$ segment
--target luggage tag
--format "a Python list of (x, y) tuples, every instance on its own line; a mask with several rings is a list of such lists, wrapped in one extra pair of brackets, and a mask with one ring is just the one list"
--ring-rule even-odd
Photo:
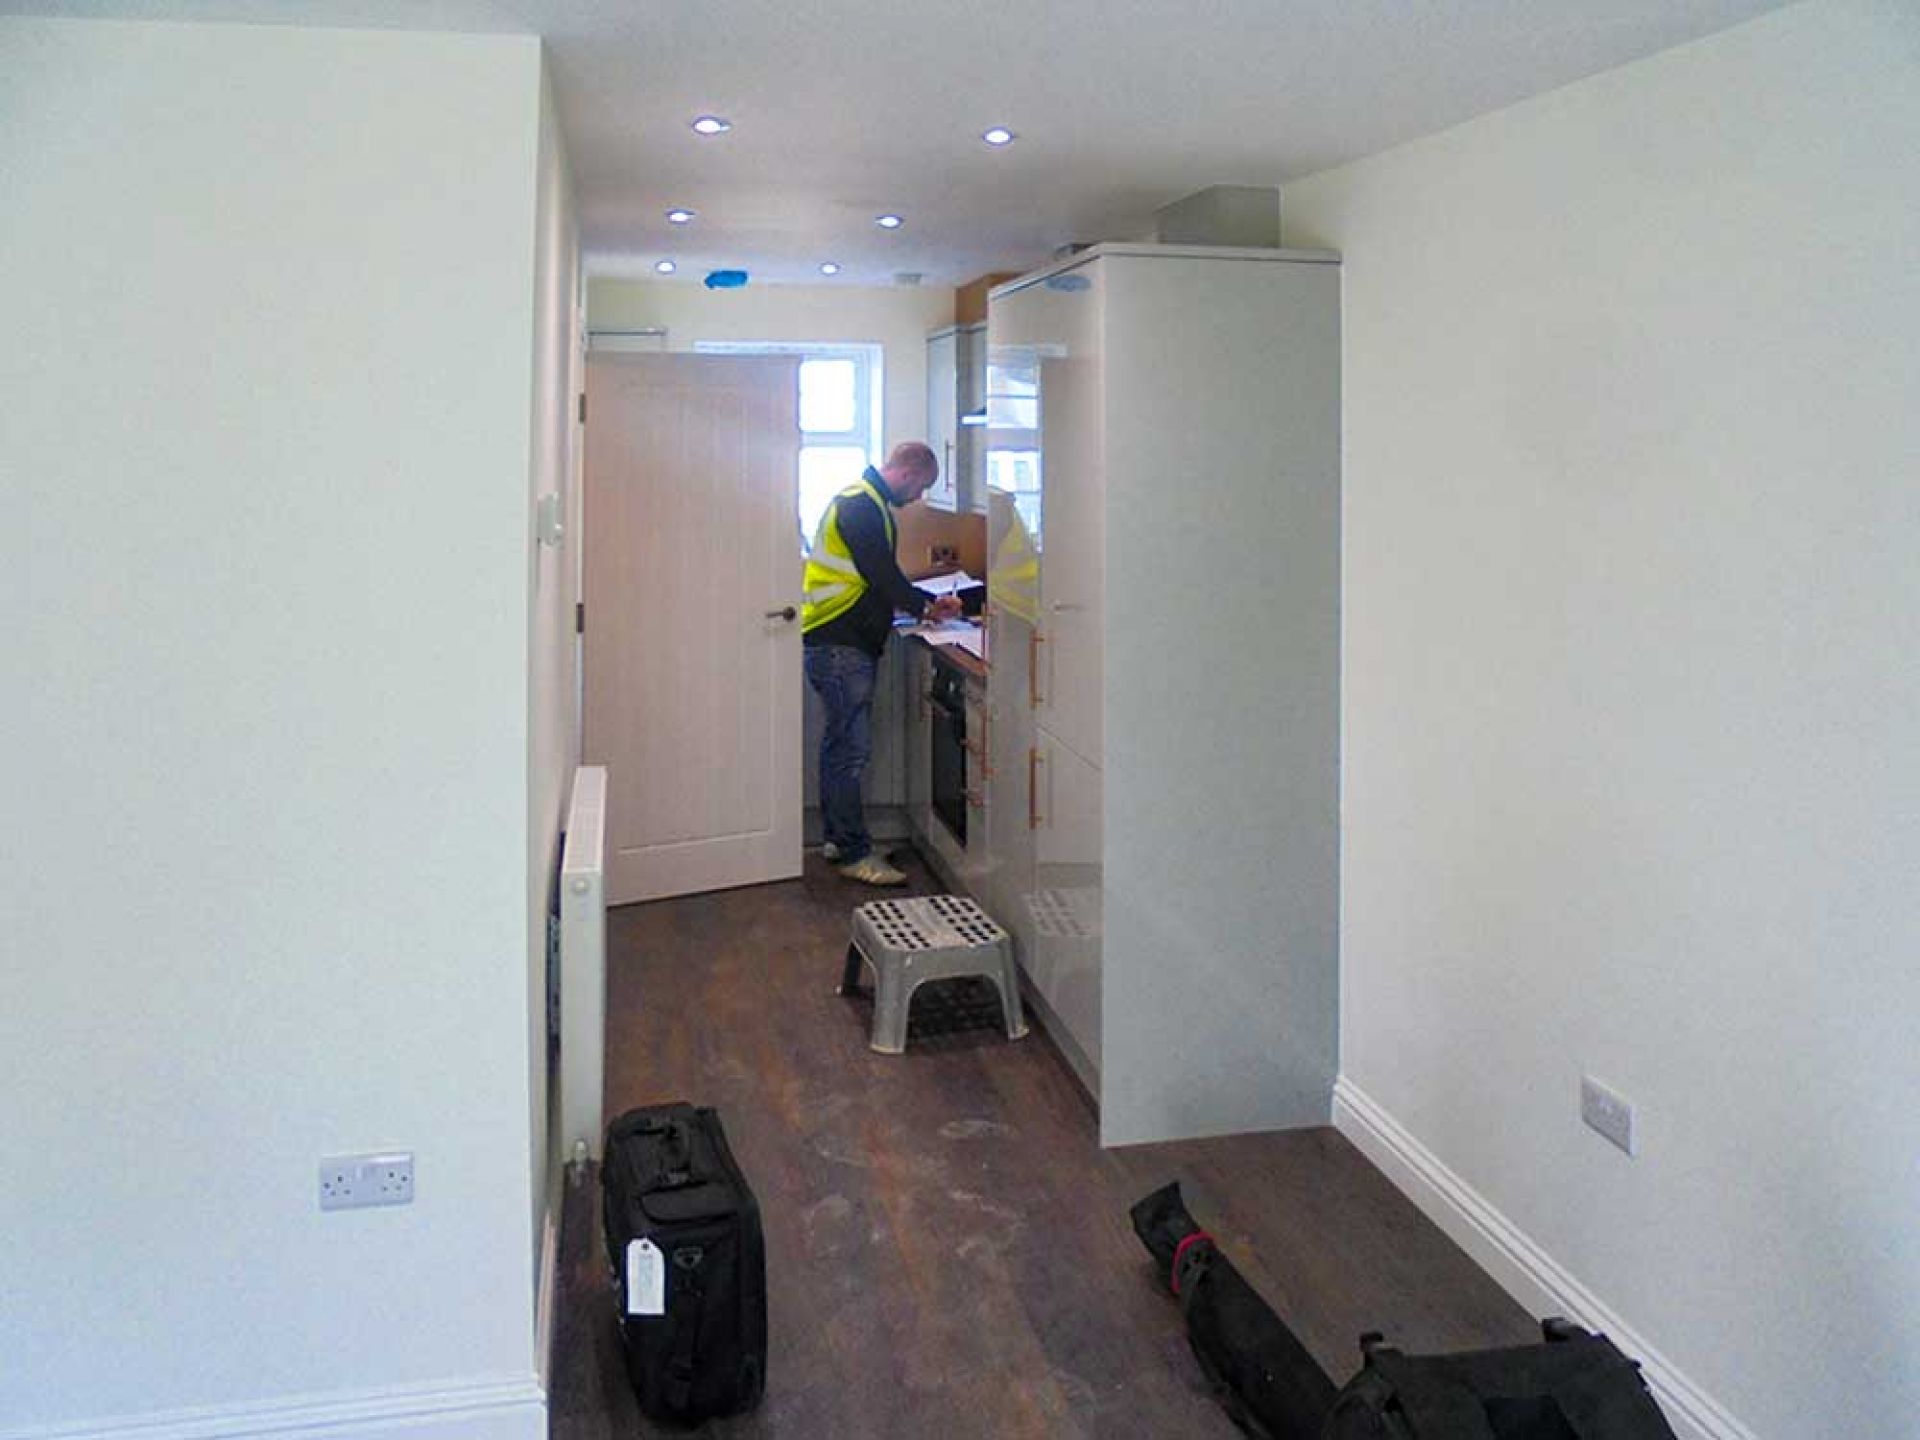
[(636, 1316), (663, 1316), (665, 1312), (665, 1268), (662, 1253), (649, 1238), (640, 1237), (629, 1241), (626, 1253), (626, 1314)]

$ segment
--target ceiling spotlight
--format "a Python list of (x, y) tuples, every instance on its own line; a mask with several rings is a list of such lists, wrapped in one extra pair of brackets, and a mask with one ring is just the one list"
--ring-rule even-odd
[(995, 147), (1003, 147), (1010, 144), (1016, 137), (1015, 133), (1005, 127), (995, 127), (984, 131), (981, 137), (986, 144)]
[(882, 228), (891, 230), (900, 228), (904, 223), (903, 216), (889, 213), (876, 216), (875, 223)]
[(730, 122), (720, 117), (709, 115), (702, 115), (691, 122), (691, 128), (697, 133), (704, 136), (720, 135), (729, 131), (732, 127)]
[(653, 267), (656, 272), (663, 275), (669, 275), (675, 273), (677, 269), (676, 261), (669, 259), (663, 259), (656, 262)]
[(842, 268), (838, 263), (829, 261), (820, 264), (819, 270), (822, 275), (831, 276), (839, 274)]
[(687, 209), (677, 208), (666, 211), (666, 218), (671, 224), (682, 225), (692, 222), (695, 218), (695, 212)]

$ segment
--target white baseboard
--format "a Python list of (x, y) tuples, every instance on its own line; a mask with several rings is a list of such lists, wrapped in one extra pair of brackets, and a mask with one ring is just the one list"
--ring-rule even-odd
[(1592, 1293), (1343, 1074), (1334, 1089), (1334, 1126), (1527, 1310), (1538, 1318), (1559, 1314), (1587, 1328), (1607, 1334), (1620, 1349), (1639, 1361), (1648, 1384), (1680, 1440), (1757, 1440), (1749, 1430), (1641, 1338), (1630, 1324)]
[(545, 1440), (549, 1430), (546, 1393), (529, 1379), (517, 1382), (478, 1382), (447, 1387), (419, 1387), (170, 1412), (0, 1430), (0, 1440)]

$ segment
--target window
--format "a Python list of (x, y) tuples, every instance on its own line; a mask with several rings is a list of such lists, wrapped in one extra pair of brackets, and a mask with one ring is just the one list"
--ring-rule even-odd
[(880, 441), (882, 349), (879, 345), (775, 342), (695, 342), (697, 354), (777, 354), (801, 356), (797, 402), (801, 441), (796, 487), (798, 528), (802, 550), (808, 545), (830, 500), (842, 489), (856, 480), (866, 466), (877, 462)]

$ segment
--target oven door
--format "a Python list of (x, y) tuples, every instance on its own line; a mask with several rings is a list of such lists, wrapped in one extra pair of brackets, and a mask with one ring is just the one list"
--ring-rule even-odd
[(931, 689), (932, 713), (931, 738), (931, 806), (934, 814), (964, 848), (967, 824), (966, 723), (965, 689), (962, 677), (945, 665), (935, 664)]

